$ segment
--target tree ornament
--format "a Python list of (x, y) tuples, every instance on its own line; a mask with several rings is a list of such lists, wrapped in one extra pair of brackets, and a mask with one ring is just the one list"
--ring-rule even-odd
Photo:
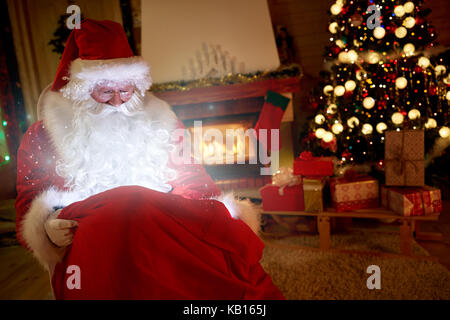
[(344, 86), (340, 85), (339, 85), (334, 88), (334, 94), (337, 96), (343, 96), (345, 92), (345, 90)]
[(329, 131), (325, 131), (325, 133), (323, 135), (322, 140), (327, 143), (331, 142), (332, 141), (334, 137), (333, 133)]
[(407, 43), (403, 48), (403, 52), (404, 51), (406, 55), (411, 55), (413, 54), (415, 50), (415, 46), (411, 43)]
[(403, 25), (407, 28), (409, 29), (414, 27), (415, 23), (415, 19), (412, 17), (408, 17), (403, 21)]
[(421, 115), (419, 110), (417, 109), (411, 109), (408, 113), (408, 117), (410, 120), (414, 120), (420, 118)]
[(317, 130), (316, 128), (315, 134), (317, 138), (322, 139), (324, 134), (325, 134), (326, 130), (322, 128), (318, 128)]
[(405, 10), (403, 6), (401, 5), (394, 7), (394, 13), (397, 17), (401, 17), (405, 14)]
[(344, 129), (342, 124), (338, 122), (338, 123), (333, 124), (332, 127), (332, 132), (337, 135), (338, 134), (340, 134)]
[(437, 87), (435, 85), (431, 85), (428, 89), (429, 94), (433, 96), (437, 94)]
[(363, 134), (368, 135), (372, 133), (373, 132), (373, 128), (372, 125), (371, 125), (367, 123), (364, 124), (363, 125), (361, 131)]
[(430, 129), (435, 128), (437, 127), (437, 123), (435, 119), (432, 118), (428, 118), (427, 122), (425, 124), (425, 128)]
[(319, 125), (323, 124), (325, 121), (325, 117), (321, 114), (319, 114), (315, 116), (315, 123)]
[(383, 122), (381, 122), (377, 124), (376, 127), (376, 131), (381, 134), (387, 129), (387, 125)]
[(349, 91), (353, 91), (356, 87), (356, 82), (352, 80), (349, 80), (345, 82), (345, 90)]
[(400, 77), (395, 80), (395, 84), (398, 89), (404, 89), (407, 85), (407, 79), (404, 77)]
[(326, 85), (323, 90), (323, 93), (326, 95), (330, 95), (333, 90), (333, 86), (329, 85)]
[(359, 119), (356, 117), (354, 116), (352, 117), (347, 120), (347, 124), (350, 128), (354, 128), (355, 126), (359, 126)]
[(378, 39), (382, 39), (385, 35), (386, 32), (384, 28), (380, 27), (376, 27), (373, 32), (374, 37)]
[(399, 27), (395, 29), (395, 36), (400, 39), (405, 37), (407, 34), (407, 29), (404, 27)]
[(401, 124), (404, 120), (404, 118), (403, 114), (399, 112), (395, 112), (394, 114), (393, 112), (391, 119), (393, 123), (397, 125)]
[(443, 65), (437, 65), (434, 70), (435, 70), (435, 75), (437, 76), (442, 75), (446, 73), (446, 67)]
[(342, 5), (341, 7), (340, 5), (336, 3), (334, 4), (330, 7), (330, 12), (334, 15), (339, 15), (342, 9)]
[(439, 135), (443, 138), (448, 138), (450, 135), (450, 129), (448, 127), (444, 126), (439, 130)]
[(403, 6), (405, 13), (409, 13), (413, 12), (414, 8), (415, 7), (413, 2), (409, 1), (407, 2), (403, 5)]
[(423, 56), (419, 58), (418, 63), (419, 66), (424, 69), (428, 68), (430, 65), (430, 61), (427, 57), (423, 57)]
[(329, 31), (333, 34), (337, 33), (338, 29), (338, 23), (336, 22), (332, 22), (329, 26)]
[(332, 55), (337, 55), (341, 50), (341, 48), (335, 45), (334, 45), (332, 47), (331, 45), (330, 51), (334, 54)]
[(372, 109), (373, 108), (375, 104), (375, 100), (371, 97), (367, 97), (363, 100), (363, 104), (364, 108), (368, 109)]

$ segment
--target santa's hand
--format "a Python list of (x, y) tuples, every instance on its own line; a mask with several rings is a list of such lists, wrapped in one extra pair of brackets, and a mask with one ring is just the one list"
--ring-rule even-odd
[(49, 215), (49, 216), (45, 223), (45, 229), (49, 238), (53, 244), (59, 247), (65, 247), (71, 244), (73, 240), (73, 233), (71, 229), (78, 226), (78, 222), (73, 220), (57, 219), (58, 216), (61, 210), (61, 208), (53, 213)]

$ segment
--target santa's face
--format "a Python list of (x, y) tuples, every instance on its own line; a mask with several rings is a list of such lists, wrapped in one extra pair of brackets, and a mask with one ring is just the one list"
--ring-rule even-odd
[(107, 104), (117, 107), (129, 101), (133, 95), (135, 91), (135, 87), (132, 83), (124, 82), (113, 82), (105, 84), (97, 84), (92, 91), (91, 96), (95, 101), (100, 103)]

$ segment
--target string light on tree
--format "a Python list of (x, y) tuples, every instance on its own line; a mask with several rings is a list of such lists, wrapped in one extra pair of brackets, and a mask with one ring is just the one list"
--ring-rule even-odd
[(404, 20), (403, 24), (406, 28), (410, 29), (414, 27), (415, 23), (415, 19), (412, 17), (408, 17)]
[(379, 54), (375, 52), (370, 52), (367, 56), (367, 62), (371, 64), (375, 64), (379, 62), (380, 58)]
[(350, 117), (347, 121), (347, 125), (351, 128), (356, 128), (354, 127), (359, 126), (359, 119), (357, 117), (353, 116), (354, 117)]
[(334, 88), (334, 94), (337, 96), (343, 96), (345, 93), (345, 87), (341, 85), (339, 85)]
[(430, 65), (430, 60), (426, 57), (420, 57), (418, 61), (418, 65), (424, 69), (428, 68)]
[(374, 37), (378, 39), (382, 39), (385, 35), (385, 33), (386, 33), (384, 28), (380, 27), (376, 27), (373, 32)]
[(332, 141), (334, 137), (333, 133), (329, 131), (325, 131), (325, 133), (323, 135), (322, 140), (327, 143), (331, 142)]
[(326, 85), (323, 90), (323, 93), (326, 95), (330, 95), (333, 90), (333, 86), (329, 85)]
[(338, 23), (336, 22), (332, 22), (329, 26), (329, 31), (333, 34), (337, 33), (338, 29)]
[(330, 12), (334, 15), (339, 15), (342, 10), (342, 7), (337, 3), (333, 4), (330, 8)]
[(317, 138), (322, 139), (326, 131), (326, 130), (322, 128), (318, 128), (317, 130), (316, 128), (315, 134)]
[(341, 133), (344, 129), (343, 125), (341, 123), (337, 122), (332, 125), (332, 132), (337, 135)]
[(356, 87), (356, 82), (352, 80), (348, 80), (347, 82), (346, 80), (344, 87), (345, 85), (345, 90), (348, 91), (353, 91)]
[(415, 46), (411, 43), (407, 43), (403, 48), (403, 50), (407, 56), (413, 55), (415, 51)]
[(349, 50), (347, 56), (348, 61), (351, 63), (353, 63), (357, 61), (358, 57), (358, 55), (356, 51), (354, 50)]
[(415, 7), (413, 2), (409, 1), (407, 2), (403, 5), (403, 6), (405, 13), (409, 13), (413, 12), (414, 8)]
[(397, 17), (401, 17), (405, 14), (405, 10), (403, 6), (401, 5), (394, 7), (394, 13)]
[(435, 70), (436, 77), (437, 76), (438, 76), (442, 75), (446, 73), (446, 67), (443, 65), (437, 65), (434, 70)]
[(336, 113), (338, 109), (336, 104), (330, 104), (328, 108), (327, 109), (327, 113), (330, 114), (334, 114)]

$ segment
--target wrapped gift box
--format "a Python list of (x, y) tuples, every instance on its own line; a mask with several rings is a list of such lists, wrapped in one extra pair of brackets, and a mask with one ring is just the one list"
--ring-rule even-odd
[(345, 177), (339, 178), (330, 178), (330, 188), (333, 205), (339, 213), (340, 212), (349, 211), (366, 208), (373, 208), (379, 206), (379, 186), (377, 180), (369, 176), (359, 176), (350, 178)]
[(333, 163), (331, 157), (313, 157), (310, 152), (302, 152), (302, 154), (294, 160), (293, 170), (295, 175), (299, 175), (309, 177), (316, 177), (333, 176)]
[(424, 186), (424, 134), (423, 130), (404, 130), (400, 131), (385, 131), (385, 170), (386, 186)]
[(416, 216), (437, 214), (442, 211), (442, 204), (440, 190), (432, 187), (426, 186), (418, 188), (410, 187), (401, 188), (399, 187), (388, 187), (382, 186), (381, 191), (381, 198), (382, 206), (387, 208), (399, 214), (406, 216)]
[(314, 213), (323, 212), (324, 208), (323, 203), (323, 189), (326, 182), (322, 179), (309, 179), (303, 178), (303, 191), (305, 212)]
[(304, 208), (303, 190), (302, 183), (294, 186), (279, 187), (275, 185), (267, 185), (260, 189), (260, 193), (262, 198), (263, 211), (304, 211), (305, 207)]

